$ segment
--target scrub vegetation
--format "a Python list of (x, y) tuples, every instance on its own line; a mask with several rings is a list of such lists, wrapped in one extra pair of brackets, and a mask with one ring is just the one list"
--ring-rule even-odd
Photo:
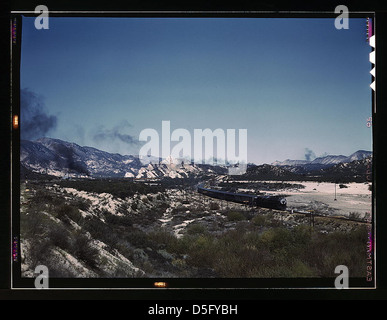
[[(121, 182), (107, 184), (117, 198), (105, 198), (95, 192), (99, 185), (66, 182), (61, 184), (29, 182), (21, 186), (21, 219), (22, 273), (26, 276), (31, 276), (35, 265), (44, 264), (49, 268), (51, 276), (62, 277), (207, 277), (256, 278), (333, 277), (336, 265), (347, 265), (353, 277), (364, 277), (366, 270), (367, 231), (365, 224), (353, 222), (334, 222), (322, 219), (316, 221), (315, 226), (310, 226), (306, 217), (284, 216), (274, 210), (262, 209), (253, 212), (236, 206), (230, 208), (216, 202), (199, 202), (195, 191), (159, 189), (153, 193), (142, 185), (133, 183), (129, 193), (122, 196), (118, 193)], [(106, 199), (113, 202), (115, 210), (108, 210), (105, 204)], [(91, 193), (79, 193), (86, 190)]]

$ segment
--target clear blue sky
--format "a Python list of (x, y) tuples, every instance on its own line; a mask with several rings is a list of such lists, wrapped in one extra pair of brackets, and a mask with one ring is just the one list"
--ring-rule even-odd
[(333, 19), (307, 19), (139, 18), (50, 18), (48, 30), (37, 30), (34, 26), (34, 18), (23, 18), (23, 28), (21, 73), (21, 88), (25, 88), (39, 96), (47, 113), (57, 118), (56, 125), (44, 135), (123, 154), (138, 154), (139, 145), (118, 137), (131, 137), (136, 141), (142, 129), (151, 128), (161, 131), (161, 120), (171, 120), (171, 129), (184, 128), (193, 133), (193, 129), (248, 129), (248, 161), (259, 164), (288, 159), (304, 159), (305, 148), (312, 150), (316, 156), (324, 154), (339, 154), (348, 155), (360, 149), (371, 150), (371, 129), (366, 126), (366, 120), (371, 114), (370, 64), (368, 59), (371, 49), (365, 38), (365, 19), (350, 19), (348, 30), (336, 30)]

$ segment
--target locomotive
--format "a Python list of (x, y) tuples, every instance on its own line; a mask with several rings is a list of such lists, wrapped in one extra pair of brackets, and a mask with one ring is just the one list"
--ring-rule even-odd
[(229, 192), (211, 189), (205, 188), (200, 184), (197, 188), (198, 192), (207, 196), (218, 199), (223, 200), (254, 206), (265, 208), (281, 210), (286, 210), (287, 203), (286, 198), (279, 196), (259, 195), (255, 195)]

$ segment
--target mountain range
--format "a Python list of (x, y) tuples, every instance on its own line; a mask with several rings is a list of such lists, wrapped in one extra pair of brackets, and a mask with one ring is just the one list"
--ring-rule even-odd
[[(20, 158), (22, 169), (32, 172), (46, 174), (59, 177), (125, 177), (143, 179), (147, 179), (167, 177), (172, 178), (184, 178), (215, 173), (220, 174), (226, 174), (228, 169), (224, 166), (214, 166), (191, 163), (180, 163), (171, 158), (159, 159), (158, 163), (144, 165), (139, 157), (134, 155), (124, 155), (106, 152), (92, 147), (82, 146), (74, 143), (52, 138), (41, 138), (35, 141), (21, 140), (20, 149)], [(337, 155), (329, 155), (317, 158), (312, 161), (300, 160), (293, 160), (277, 161), (271, 164), (255, 165), (250, 163), (244, 176), (248, 177), (257, 175), (262, 178), (278, 177), (285, 176), (292, 178), (303, 175), (317, 172), (321, 174), (328, 171), (331, 176), (335, 171), (335, 167), (341, 164), (338, 174), (347, 168), (351, 167), (351, 174), (356, 171), (358, 166), (364, 167), (363, 160), (371, 158), (373, 152), (359, 150), (349, 156)], [(353, 166), (346, 165), (354, 162)]]
[(332, 166), (336, 165), (340, 163), (349, 163), (355, 161), (364, 159), (372, 156), (372, 152), (363, 150), (358, 150), (349, 156), (339, 155), (329, 155), (318, 157), (311, 161), (305, 160), (292, 160), (288, 159), (284, 161), (276, 161), (271, 164), (277, 166), (283, 167), (293, 172), (298, 173), (305, 173), (317, 170), (325, 169)]
[(57, 139), (47, 138), (41, 138), (35, 141), (21, 140), (20, 149), (20, 157), (21, 165), (28, 170), (39, 173), (62, 177), (106, 177), (155, 178), (163, 177), (178, 178), (182, 178), (202, 172), (213, 171), (207, 166), (198, 166), (194, 164), (176, 164), (172, 158), (162, 160), (156, 164), (151, 163), (144, 165), (138, 156), (128, 155), (123, 155), (116, 153), (109, 153), (92, 147), (80, 146), (77, 144)]

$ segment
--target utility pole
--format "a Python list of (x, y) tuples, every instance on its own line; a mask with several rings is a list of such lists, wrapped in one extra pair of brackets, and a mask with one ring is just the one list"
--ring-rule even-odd
[(314, 228), (314, 210), (308, 210), (309, 212), (309, 219), (310, 233), (312, 233), (312, 229)]

